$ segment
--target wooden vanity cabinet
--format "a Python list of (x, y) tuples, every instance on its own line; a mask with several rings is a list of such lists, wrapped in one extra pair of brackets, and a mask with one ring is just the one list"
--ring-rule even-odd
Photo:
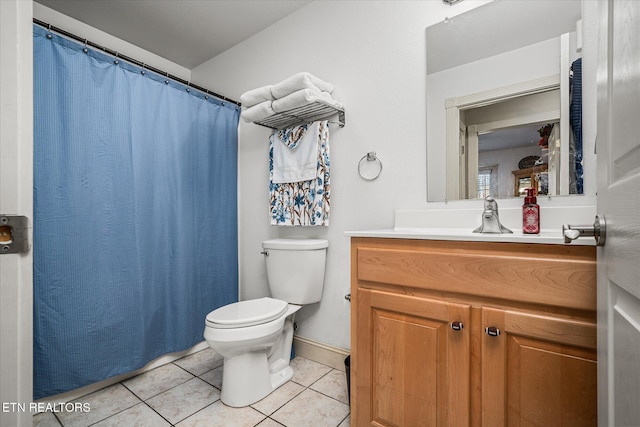
[(596, 426), (596, 292), (595, 247), (583, 246), (361, 238), (352, 238), (351, 283), (352, 288), (351, 421), (353, 426)]
[(358, 368), (361, 373), (355, 383), (359, 422), (369, 421), (373, 425), (405, 426), (454, 425), (458, 426), (468, 424), (468, 403), (470, 342), (468, 334), (464, 334), (464, 325), (470, 322), (470, 307), (466, 305), (369, 289), (358, 289), (356, 299), (358, 316), (356, 337), (360, 351), (357, 355)]
[(595, 426), (597, 422), (597, 404), (596, 327), (594, 322), (562, 319), (551, 315), (543, 316), (520, 311), (482, 308), (482, 324), (500, 331), (500, 336), (484, 334), (482, 344), (482, 426), (524, 425), (529, 426)]

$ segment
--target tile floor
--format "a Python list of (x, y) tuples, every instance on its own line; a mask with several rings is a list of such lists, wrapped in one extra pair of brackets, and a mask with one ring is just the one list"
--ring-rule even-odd
[(83, 427), (87, 426), (150, 427), (172, 426), (183, 427), (204, 426), (239, 427), (244, 426), (275, 427), (343, 427), (351, 425), (345, 373), (302, 357), (295, 357), (291, 363), (295, 373), (293, 379), (262, 400), (244, 408), (234, 408), (226, 406), (220, 401), (220, 390), (222, 379), (222, 358), (211, 349), (206, 349), (85, 396), (75, 401), (90, 404), (90, 412), (46, 412), (34, 415), (34, 427)]

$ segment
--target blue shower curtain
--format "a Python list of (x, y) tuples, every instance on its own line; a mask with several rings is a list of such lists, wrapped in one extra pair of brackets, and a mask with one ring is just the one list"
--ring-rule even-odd
[(237, 126), (240, 112), (234, 104), (224, 103), (159, 76), (53, 34), (35, 24), (34, 37), (34, 399), (60, 393), (140, 368), (151, 360), (166, 353), (184, 350), (203, 340), (204, 318), (209, 311), (237, 300)]

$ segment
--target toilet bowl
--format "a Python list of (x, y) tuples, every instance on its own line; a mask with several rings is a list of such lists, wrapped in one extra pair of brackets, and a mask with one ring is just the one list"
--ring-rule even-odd
[(295, 314), (303, 305), (320, 301), (324, 279), (325, 252), (329, 242), (319, 239), (277, 239), (263, 242), (269, 285), (273, 298), (267, 297), (233, 303), (214, 310), (206, 316), (204, 337), (210, 347), (224, 357), (221, 399), (224, 404), (234, 407), (243, 407), (259, 401), (293, 377), (293, 370), (289, 364), (292, 346)]
[[(221, 401), (229, 406), (242, 407), (255, 403), (292, 378), (293, 371), (289, 364), (293, 335), (293, 315), (302, 307), (270, 298), (263, 298), (255, 300), (244, 301), (226, 306), (221, 309), (244, 309), (243, 305), (249, 305), (254, 311), (262, 309), (271, 314), (258, 321), (255, 316), (243, 317), (239, 315), (230, 322), (220, 322), (220, 313), (212, 312), (207, 316), (204, 336), (209, 345), (223, 357), (223, 385), (221, 393)], [(227, 321), (230, 310), (223, 316)]]

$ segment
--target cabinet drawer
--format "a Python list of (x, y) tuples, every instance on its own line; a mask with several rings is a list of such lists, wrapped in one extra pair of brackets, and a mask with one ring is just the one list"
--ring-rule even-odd
[(362, 287), (367, 285), (363, 282), (380, 283), (438, 291), (459, 293), (585, 310), (596, 310), (596, 271), (595, 248), (587, 246), (537, 245), (525, 244), (473, 242), (415, 241), (402, 240), (381, 242), (377, 239), (369, 239), (356, 244), (356, 277)]

